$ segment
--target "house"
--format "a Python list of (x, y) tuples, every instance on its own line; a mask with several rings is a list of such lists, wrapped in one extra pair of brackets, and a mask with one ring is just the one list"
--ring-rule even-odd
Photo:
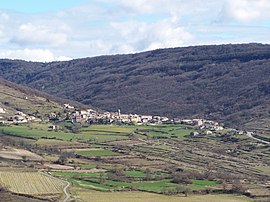
[(6, 122), (5, 118), (1, 116), (0, 117), (0, 124), (5, 124)]
[(160, 117), (161, 122), (164, 122), (162, 123), (170, 121), (168, 117)]
[(187, 119), (185, 119), (181, 121), (181, 124), (192, 125), (193, 125), (193, 120)]
[(28, 116), (27, 115), (20, 111), (18, 111), (14, 114), (16, 115), (24, 117)]
[(207, 134), (201, 133), (195, 131), (191, 133), (190, 136), (193, 137), (203, 137)]
[(193, 119), (193, 124), (198, 126), (202, 126), (204, 122), (202, 119)]
[(11, 117), (11, 121), (15, 124), (25, 123), (29, 123), (28, 122), (26, 118), (26, 116), (18, 115), (14, 115), (16, 116)]
[(52, 113), (49, 114), (49, 118), (52, 119), (53, 119), (57, 117), (57, 114), (52, 112)]
[(135, 123), (141, 122), (141, 120), (140, 116), (139, 116), (136, 114), (130, 114), (129, 119), (130, 117), (130, 122)]
[(64, 104), (64, 109), (74, 109), (76, 107), (69, 105), (71, 104)]
[(213, 133), (214, 132), (207, 130), (209, 131), (206, 131), (207, 136), (208, 135), (212, 135)]
[(197, 137), (201, 134), (195, 131), (190, 134), (192, 137)]
[(215, 128), (213, 129), (217, 131), (224, 130), (224, 127), (220, 126), (216, 126), (216, 125), (212, 128)]
[(47, 128), (51, 131), (56, 130), (56, 125), (52, 125)]
[(3, 108), (0, 108), (0, 112), (1, 114), (5, 114), (6, 112), (7, 111)]
[(173, 122), (177, 124), (181, 124), (182, 120), (178, 118), (174, 118), (173, 121)]
[(36, 116), (26, 116), (26, 120), (30, 122), (40, 122), (43, 121), (39, 118), (34, 117)]
[(121, 114), (119, 118), (119, 121), (125, 123), (130, 123), (130, 116), (127, 114)]
[(153, 116), (147, 115), (141, 115), (140, 118), (141, 118), (141, 122), (144, 123), (149, 123), (153, 118)]

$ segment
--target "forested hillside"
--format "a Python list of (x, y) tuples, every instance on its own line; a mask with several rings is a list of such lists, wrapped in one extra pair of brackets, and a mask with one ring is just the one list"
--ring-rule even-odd
[(135, 54), (107, 56), (72, 60), (67, 62), (37, 63), (14, 60), (0, 60), (0, 73), (1, 77), (17, 83), (26, 85), (64, 98), (68, 98), (98, 107), (106, 110), (115, 111), (120, 108), (122, 112), (171, 116), (176, 117), (203, 117), (221, 121), (234, 126), (255, 120), (268, 119), (270, 111), (270, 45), (254, 44), (243, 44), (241, 45), (225, 45), (199, 46), (180, 48), (162, 49)]

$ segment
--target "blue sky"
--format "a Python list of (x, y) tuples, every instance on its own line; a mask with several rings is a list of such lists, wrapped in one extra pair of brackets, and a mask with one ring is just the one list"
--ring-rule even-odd
[(258, 42), (259, 43), (270, 43), (269, 35), (270, 31), (270, 0), (158, 0), (43, 0), (9, 0), (0, 2), (0, 58), (21, 59), (35, 61), (43, 61), (68, 60), (78, 58), (112, 54), (132, 53), (161, 48), (178, 47), (197, 45)]
[(84, 3), (88, 1), (86, 0), (8, 0), (6, 1), (1, 1), (0, 4), (0, 8), (3, 9), (25, 13), (37, 13), (52, 12), (71, 7), (83, 4)]

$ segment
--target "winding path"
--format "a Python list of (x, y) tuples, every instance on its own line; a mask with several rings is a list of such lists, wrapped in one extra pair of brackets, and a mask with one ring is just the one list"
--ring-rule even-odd
[(69, 181), (68, 183), (64, 188), (64, 192), (66, 196), (64, 200), (63, 201), (63, 202), (67, 202), (69, 200), (70, 196), (70, 195), (67, 190), (68, 188), (71, 184)]
[[(65, 196), (66, 194), (65, 200), (64, 198), (63, 202), (67, 202), (69, 200), (70, 196), (70, 195), (67, 190), (71, 184), (70, 182), (67, 182), (67, 184), (64, 188), (64, 191), (63, 189)], [(57, 178), (45, 172), (42, 172), (42, 170), (39, 170), (38, 172), (43, 174), (44, 175), (49, 176), (47, 177), (53, 178), (59, 180), (59, 178)]]
[(252, 132), (247, 132), (247, 134), (246, 135), (251, 138), (255, 140), (266, 144), (270, 144), (270, 142), (256, 138), (252, 135)]

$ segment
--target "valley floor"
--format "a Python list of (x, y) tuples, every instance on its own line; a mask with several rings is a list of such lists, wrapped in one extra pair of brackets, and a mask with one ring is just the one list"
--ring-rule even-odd
[[(240, 194), (249, 194), (256, 199), (263, 198), (264, 202), (270, 197), (269, 182), (269, 145), (257, 141), (242, 134), (233, 133), (229, 130), (218, 131), (206, 135), (204, 130), (181, 124), (141, 125), (88, 125), (78, 128), (76, 134), (69, 131), (70, 123), (63, 122), (57, 124), (63, 128), (61, 131), (48, 131), (48, 124), (31, 124), (16, 126), (0, 126), (0, 185), (10, 192), (24, 194), (33, 197), (69, 202), (74, 201), (83, 202), (145, 202), (199, 202), (203, 201), (212, 202), (248, 202), (253, 200)], [(194, 131), (201, 135), (194, 137)], [(70, 196), (64, 191), (64, 187), (69, 192)], [(55, 194), (54, 198), (47, 197)]]
[(234, 195), (196, 195), (185, 197), (184, 195), (176, 196), (168, 196), (157, 194), (138, 192), (123, 192), (105, 193), (93, 191), (87, 191), (78, 189), (74, 189), (71, 191), (75, 194), (74, 195), (86, 202), (122, 202), (200, 202), (204, 201), (211, 202), (248, 202), (253, 200), (247, 197)]

